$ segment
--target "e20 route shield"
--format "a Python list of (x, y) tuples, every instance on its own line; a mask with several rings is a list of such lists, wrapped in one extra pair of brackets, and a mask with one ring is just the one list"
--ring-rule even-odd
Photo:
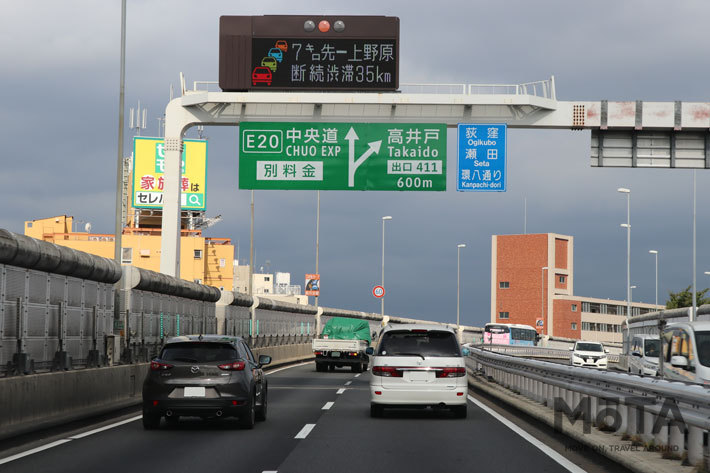
[(241, 122), (240, 127), (239, 183), (241, 189), (425, 191), (446, 191), (446, 126), (442, 124), (365, 124), (306, 122), (293, 123), (277, 122)]

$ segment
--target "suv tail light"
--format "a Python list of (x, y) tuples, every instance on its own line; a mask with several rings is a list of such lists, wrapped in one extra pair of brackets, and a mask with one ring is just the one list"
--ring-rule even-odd
[(245, 369), (245, 365), (246, 365), (244, 361), (238, 361), (236, 362), (219, 365), (218, 367), (223, 370), (230, 371), (241, 371)]
[(462, 377), (466, 375), (466, 369), (463, 367), (445, 367), (440, 369), (440, 371), (436, 371), (436, 378), (449, 378)]
[(387, 366), (374, 366), (372, 369), (372, 375), (378, 376), (391, 377), (403, 377), (403, 372), (395, 367)]
[(151, 371), (155, 371), (168, 370), (174, 367), (172, 365), (156, 361), (151, 361), (150, 366)]

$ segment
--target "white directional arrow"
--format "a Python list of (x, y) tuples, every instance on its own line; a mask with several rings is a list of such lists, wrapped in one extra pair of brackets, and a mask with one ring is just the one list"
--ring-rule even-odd
[(359, 138), (353, 128), (351, 127), (346, 135), (345, 139), (349, 142), (349, 162), (348, 187), (354, 187), (354, 179), (355, 173), (359, 166), (365, 162), (373, 153), (378, 154), (383, 140), (368, 143), (369, 147), (359, 158), (355, 159), (355, 143)]

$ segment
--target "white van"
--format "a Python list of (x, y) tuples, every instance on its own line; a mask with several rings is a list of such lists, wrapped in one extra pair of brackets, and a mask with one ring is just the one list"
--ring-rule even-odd
[(676, 323), (667, 326), (663, 332), (663, 373), (665, 379), (692, 382), (706, 385), (710, 385), (710, 321), (697, 321)]
[(628, 358), (628, 372), (632, 374), (654, 376), (658, 376), (658, 365), (660, 349), (660, 339), (658, 335), (643, 334), (633, 335), (630, 346), (630, 352)]

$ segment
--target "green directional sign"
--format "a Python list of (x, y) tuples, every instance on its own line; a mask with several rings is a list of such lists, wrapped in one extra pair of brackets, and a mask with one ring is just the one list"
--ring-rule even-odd
[(405, 123), (361, 124), (309, 122), (290, 123), (278, 122), (241, 122), (240, 128), (239, 187), (243, 189), (328, 190), (446, 191), (446, 126), (442, 124), (415, 124)]

